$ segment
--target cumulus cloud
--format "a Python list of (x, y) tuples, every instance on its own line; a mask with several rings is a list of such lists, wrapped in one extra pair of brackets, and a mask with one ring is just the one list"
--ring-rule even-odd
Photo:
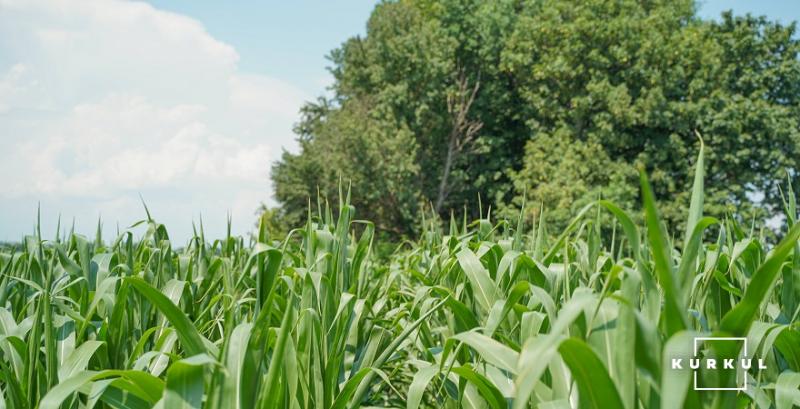
[(239, 56), (234, 48), (212, 37), (198, 21), (139, 2), (120, 1), (0, 0), (0, 173), (10, 176), (0, 194), (0, 239), (18, 239), (15, 220), (29, 218), (32, 213), (16, 214), (41, 200), (45, 209), (73, 212), (76, 218), (93, 223), (98, 214), (124, 224), (134, 220), (139, 193), (145, 196), (157, 216), (187, 237), (192, 217), (202, 210), (208, 223), (223, 229), (226, 212), (231, 212), (240, 233), (251, 226), (253, 213), (260, 202), (269, 201), (268, 166), (281, 150), (294, 144), (291, 127), (306, 96), (292, 84), (263, 75), (241, 72), (237, 66)]

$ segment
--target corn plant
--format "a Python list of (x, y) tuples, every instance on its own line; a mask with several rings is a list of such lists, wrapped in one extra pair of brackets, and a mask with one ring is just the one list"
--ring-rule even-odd
[[(549, 235), (544, 211), (530, 229), (523, 220), (491, 222), (489, 215), (473, 222), (450, 220), (446, 232), (430, 217), (419, 240), (402, 244), (388, 260), (371, 255), (375, 226), (357, 218), (346, 194), (336, 208), (322, 205), (282, 241), (271, 238), (264, 221), (254, 237), (207, 240), (201, 225), (191, 240), (177, 250), (163, 225), (148, 217), (107, 243), (98, 231), (91, 240), (71, 230), (47, 240), (38, 230), (18, 246), (0, 251), (0, 408), (353, 408), (357, 407), (446, 408), (788, 408), (800, 404), (800, 333), (797, 322), (800, 307), (800, 233), (793, 191), (787, 189), (785, 228), (778, 243), (772, 246), (756, 231), (742, 228), (736, 218), (718, 219), (703, 216), (703, 152), (700, 148), (684, 235), (678, 240), (666, 232), (645, 174), (641, 176), (643, 219), (601, 199), (582, 209), (566, 229)], [(747, 358), (761, 359), (767, 367), (742, 370), (672, 369), (671, 358), (689, 356), (696, 336), (747, 338)], [(705, 354), (737, 357), (741, 344), (704, 346)], [(705, 391), (694, 388), (695, 375), (705, 385), (728, 388), (745, 384), (742, 390)], [(147, 227), (141, 238), (132, 231)]]

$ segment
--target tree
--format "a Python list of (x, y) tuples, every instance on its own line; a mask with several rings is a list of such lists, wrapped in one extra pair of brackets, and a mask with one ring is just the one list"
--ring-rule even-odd
[(346, 101), (336, 109), (331, 109), (325, 102), (307, 105), (304, 110), (304, 119), (297, 130), (300, 134), (301, 154), (295, 155), (284, 151), (282, 159), (273, 166), (272, 175), (277, 195), (285, 210), (283, 215), (286, 225), (299, 226), (305, 219), (309, 204), (316, 206), (318, 195), (332, 205), (338, 202), (338, 192), (343, 183), (345, 190), (352, 185), (352, 197), (360, 218), (374, 221), (381, 230), (398, 236), (411, 231), (405, 228), (418, 212), (419, 194), (414, 188), (420, 170), (414, 161), (416, 149), (415, 140), (407, 129), (397, 127), (391, 119), (391, 113), (371, 107), (368, 99), (354, 99)]
[(330, 199), (336, 196), (339, 175), (353, 186), (352, 200), (362, 217), (374, 220), (394, 238), (409, 234), (420, 225), (419, 211), (433, 207), (445, 216), (452, 210), (460, 212), (466, 205), (475, 216), (478, 207), (472, 205), (481, 193), (493, 201), (510, 201), (512, 192), (508, 170), (520, 161), (526, 135), (524, 124), (511, 107), (519, 102), (509, 75), (499, 70), (502, 45), (513, 21), (513, 2), (445, 1), (403, 1), (379, 3), (369, 19), (366, 38), (354, 37), (332, 52), (333, 99), (308, 105), (298, 127), (301, 149), (299, 154), (286, 153), (272, 170), (276, 196), (290, 218), (303, 217), (309, 196), (315, 199), (317, 186)]
[[(564, 224), (574, 211), (590, 200), (603, 196), (631, 209), (638, 202), (636, 185), (637, 165), (646, 167), (666, 220), (679, 230), (688, 208), (693, 160), (700, 145), (694, 131), (703, 134), (707, 148), (706, 212), (718, 216), (731, 212), (750, 214), (757, 210), (773, 212), (780, 203), (777, 186), (785, 169), (797, 167), (799, 82), (798, 42), (793, 39), (794, 26), (784, 27), (760, 17), (723, 15), (720, 22), (698, 20), (692, 1), (620, 1), (592, 0), (576, 3), (552, 0), (526, 2), (503, 56), (503, 67), (515, 74), (526, 102), (522, 108), (531, 132), (521, 170), (514, 177), (517, 194), (527, 191), (529, 200), (544, 201), (554, 221)], [(752, 200), (761, 194), (765, 198), (758, 203)]]
[(374, 219), (393, 239), (409, 234), (419, 226), (419, 212), (432, 208), (447, 221), (450, 212), (466, 210), (476, 217), (478, 195), (501, 215), (512, 216), (523, 202), (543, 202), (551, 224), (563, 224), (585, 203), (602, 196), (630, 209), (638, 206), (637, 166), (647, 169), (666, 221), (679, 231), (685, 218), (699, 131), (705, 139), (707, 171), (706, 212), (718, 216), (734, 210), (741, 214), (775, 211), (780, 201), (777, 187), (787, 170), (797, 169), (800, 113), (800, 66), (794, 25), (784, 26), (762, 18), (724, 14), (718, 22), (698, 19), (693, 1), (685, 0), (535, 0), (482, 2), (475, 0), (404, 0), (379, 3), (369, 19), (366, 36), (352, 38), (331, 53), (334, 97), (305, 106), (298, 130), (301, 152), (285, 154), (272, 170), (276, 194), (285, 218), (299, 224), (318, 191), (335, 200), (340, 179), (353, 182), (353, 200), (360, 217)]
[(434, 209), (437, 213), (441, 211), (444, 203), (452, 188), (449, 177), (455, 159), (473, 140), (483, 125), (479, 120), (469, 120), (470, 109), (476, 97), (480, 84), (477, 80), (474, 86), (470, 86), (464, 72), (458, 74), (457, 89), (454, 95), (449, 95), (447, 99), (447, 111), (451, 118), (451, 127), (448, 138), (445, 160), (437, 194)]

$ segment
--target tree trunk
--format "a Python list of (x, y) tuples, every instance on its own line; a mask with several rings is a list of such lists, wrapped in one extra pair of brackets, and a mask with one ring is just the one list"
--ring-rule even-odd
[(456, 75), (456, 89), (454, 94), (448, 95), (447, 100), (447, 110), (451, 117), (452, 128), (449, 134), (446, 157), (435, 203), (434, 208), (437, 213), (441, 211), (445, 201), (451, 189), (449, 182), (449, 176), (456, 156), (465, 146), (469, 144), (483, 125), (480, 121), (468, 119), (469, 110), (476, 97), (481, 82), (477, 80), (471, 90), (466, 74), (460, 69)]
[(456, 146), (455, 145), (455, 134), (451, 133), (449, 140), (447, 153), (444, 166), (442, 178), (441, 178), (434, 210), (439, 213), (446, 198), (447, 194), (447, 183), (454, 156)]

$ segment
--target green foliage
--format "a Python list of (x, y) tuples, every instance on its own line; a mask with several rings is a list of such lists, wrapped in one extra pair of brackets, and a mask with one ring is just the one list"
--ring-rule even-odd
[[(516, 179), (519, 193), (527, 188), (529, 199), (544, 200), (553, 220), (566, 221), (575, 210), (599, 195), (629, 208), (637, 202), (637, 192), (631, 188), (638, 162), (650, 171), (653, 188), (667, 222), (679, 231), (688, 201), (691, 152), (697, 151), (699, 142), (693, 133), (700, 132), (708, 145), (706, 211), (716, 217), (735, 210), (747, 220), (753, 206), (774, 211), (780, 203), (776, 180), (785, 168), (797, 169), (798, 115), (800, 68), (797, 58), (798, 42), (793, 39), (794, 26), (784, 27), (761, 18), (724, 16), (720, 22), (697, 20), (692, 1), (642, 3), (637, 1), (612, 2), (601, 0), (583, 1), (580, 6), (558, 0), (536, 1), (524, 7), (503, 57), (504, 67), (517, 74), (526, 104), (522, 106), (533, 135), (527, 145), (523, 166)], [(752, 204), (747, 194), (764, 193), (764, 202)]]
[[(800, 233), (792, 189), (786, 204), (788, 227), (780, 243), (772, 248), (760, 237), (744, 233), (734, 218), (719, 220), (703, 215), (704, 182), (699, 168), (690, 195), (693, 210), (686, 220), (687, 244), (679, 253), (663, 224), (647, 176), (640, 173), (645, 223), (638, 225), (626, 211), (605, 199), (588, 204), (552, 242), (542, 236), (547, 228), (479, 219), (444, 231), (429, 222), (420, 238), (383, 261), (373, 255), (374, 225), (354, 218), (356, 210), (343, 198), (336, 212), (325, 206), (282, 240), (270, 239), (268, 218), (264, 218), (251, 242), (230, 236), (208, 243), (201, 233), (180, 250), (173, 249), (164, 226), (149, 217), (141, 240), (126, 230), (112, 244), (74, 234), (43, 241), (40, 234), (25, 238), (23, 247), (0, 251), (0, 407), (25, 409), (154, 408), (343, 408), (374, 407), (502, 409), (549, 408), (786, 408), (800, 404), (800, 334), (797, 307), (786, 309), (800, 295), (794, 281), (800, 272)], [(694, 391), (691, 370), (672, 370), (671, 358), (690, 356), (695, 336), (747, 336), (749, 357), (764, 359), (767, 369), (752, 366), (739, 381), (729, 372), (697, 371), (702, 385), (730, 388), (744, 381), (747, 391)], [(703, 349), (723, 357), (737, 356), (741, 345), (727, 344)], [(599, 231), (620, 228), (620, 237), (604, 238)], [(718, 224), (717, 234), (704, 240), (704, 230)], [(701, 150), (696, 163), (705, 162)]]
[[(693, 153), (699, 148), (698, 131), (706, 142), (707, 179), (705, 197), (705, 213), (717, 217), (735, 212), (742, 220), (762, 219), (778, 210), (780, 199), (777, 182), (787, 170), (794, 175), (800, 151), (800, 65), (794, 25), (784, 26), (759, 17), (723, 15), (718, 22), (698, 19), (693, 1), (590, 0), (586, 1), (542, 0), (481, 2), (470, 0), (410, 0), (379, 3), (369, 19), (366, 36), (352, 38), (332, 52), (333, 98), (306, 105), (299, 129), (301, 152), (284, 155), (272, 171), (277, 198), (294, 224), (303, 220), (309, 197), (315, 198), (318, 190), (335, 202), (339, 176), (353, 182), (353, 203), (393, 239), (421, 231), (416, 213), (433, 207), (445, 221), (478, 197), (511, 219), (524, 203), (544, 203), (550, 226), (560, 230), (584, 205), (603, 197), (629, 209), (639, 204), (637, 165), (647, 169), (664, 221), (681, 237), (689, 198)], [(480, 216), (475, 205), (466, 210), (472, 218)]]
[[(353, 37), (331, 53), (334, 95), (331, 101), (322, 100), (304, 107), (302, 121), (297, 128), (301, 149), (299, 154), (286, 153), (273, 169), (272, 176), (278, 200), (294, 222), (304, 218), (308, 198), (316, 199), (318, 187), (323, 196), (335, 201), (340, 176), (352, 182), (354, 204), (381, 229), (395, 238), (417, 232), (422, 227), (416, 214), (433, 206), (444, 215), (475, 201), (479, 193), (489, 196), (492, 202), (510, 200), (512, 187), (507, 171), (520, 160), (527, 133), (515, 110), (520, 101), (513, 89), (512, 77), (499, 69), (504, 36), (510, 33), (514, 2), (404, 2), (385, 2), (377, 6), (368, 23), (366, 37)], [(475, 100), (469, 99), (476, 87)], [(448, 168), (448, 150), (452, 156)]]

